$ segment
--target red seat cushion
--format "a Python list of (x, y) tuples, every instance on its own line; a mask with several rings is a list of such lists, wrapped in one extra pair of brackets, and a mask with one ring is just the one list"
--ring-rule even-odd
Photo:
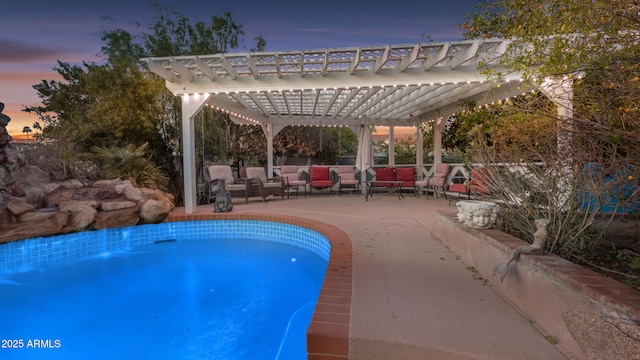
[(327, 166), (311, 166), (310, 169), (310, 178), (312, 182), (318, 180), (330, 180), (330, 168)]
[(391, 181), (395, 180), (394, 175), (394, 168), (379, 168), (375, 169), (375, 173), (376, 171), (375, 179), (372, 183), (372, 187), (388, 187), (395, 186), (392, 184), (385, 181)]
[(310, 182), (310, 186), (315, 187), (329, 187), (333, 186), (333, 182), (330, 180), (313, 180)]
[(449, 187), (449, 191), (453, 192), (462, 193), (467, 193), (467, 188), (465, 184), (450, 184)]
[(376, 181), (391, 181), (395, 180), (394, 177), (394, 168), (379, 168), (381, 169), (376, 169)]
[(332, 187), (333, 183), (330, 177), (330, 168), (327, 166), (311, 166), (310, 169), (310, 183), (309, 183), (311, 187)]
[(398, 181), (403, 181), (405, 182), (401, 185), (404, 187), (413, 187), (415, 183), (415, 170), (414, 166), (409, 168), (397, 168), (395, 172), (397, 182)]

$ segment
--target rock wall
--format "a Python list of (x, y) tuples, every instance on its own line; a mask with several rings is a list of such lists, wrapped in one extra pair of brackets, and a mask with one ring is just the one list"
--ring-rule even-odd
[(79, 231), (128, 226), (144, 223), (156, 223), (164, 221), (174, 207), (174, 196), (159, 190), (135, 187), (128, 181), (116, 180), (101, 180), (89, 184), (76, 179), (53, 181), (49, 174), (36, 166), (25, 163), (25, 158), (11, 142), (12, 140), (5, 127), (9, 120), (4, 114), (0, 125), (0, 243), (27, 238)]

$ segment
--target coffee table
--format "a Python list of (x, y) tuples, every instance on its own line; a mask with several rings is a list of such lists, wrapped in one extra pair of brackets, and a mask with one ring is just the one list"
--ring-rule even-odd
[[(395, 192), (399, 200), (404, 199), (404, 195), (400, 191), (405, 181), (391, 181), (384, 180), (380, 181), (367, 181), (367, 190), (365, 200), (368, 201), (369, 196), (373, 195), (373, 190), (376, 188), (387, 188), (390, 194)], [(388, 186), (373, 186), (373, 182), (378, 182), (388, 184)]]

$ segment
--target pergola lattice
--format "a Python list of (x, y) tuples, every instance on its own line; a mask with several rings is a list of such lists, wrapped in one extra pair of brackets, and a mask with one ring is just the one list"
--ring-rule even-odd
[[(416, 126), (423, 122), (434, 121), (436, 140), (436, 156), (439, 160), (440, 120), (464, 109), (462, 101), (482, 105), (522, 94), (533, 88), (522, 82), (520, 73), (499, 68), (499, 59), (507, 50), (508, 40), (491, 39), (480, 41), (469, 41), (296, 51), (201, 55), (151, 58), (144, 59), (152, 71), (166, 80), (166, 86), (173, 94), (182, 96), (185, 176), (185, 207), (187, 212), (195, 211), (196, 204), (193, 117), (204, 106), (211, 106), (228, 114), (235, 123), (263, 126), (268, 145), (268, 170), (272, 173), (272, 138), (285, 126), (348, 126), (356, 132), (361, 125), (396, 126)], [(500, 70), (504, 76), (500, 82), (490, 81), (482, 71), (482, 66)], [(418, 130), (418, 146), (422, 147), (422, 139)]]

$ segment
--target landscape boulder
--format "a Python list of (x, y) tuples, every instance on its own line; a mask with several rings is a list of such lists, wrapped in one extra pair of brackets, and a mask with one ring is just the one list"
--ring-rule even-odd
[(44, 156), (27, 161), (21, 150), (23, 145), (30, 148), (31, 144), (15, 145), (5, 127), (11, 119), (1, 112), (5, 105), (0, 102), (0, 243), (15, 240), (65, 233), (117, 227), (133, 226), (139, 223), (157, 223), (165, 221), (174, 206), (174, 196), (157, 189), (139, 188), (127, 180), (111, 179), (90, 182), (66, 177), (67, 171), (58, 163), (53, 164)]

